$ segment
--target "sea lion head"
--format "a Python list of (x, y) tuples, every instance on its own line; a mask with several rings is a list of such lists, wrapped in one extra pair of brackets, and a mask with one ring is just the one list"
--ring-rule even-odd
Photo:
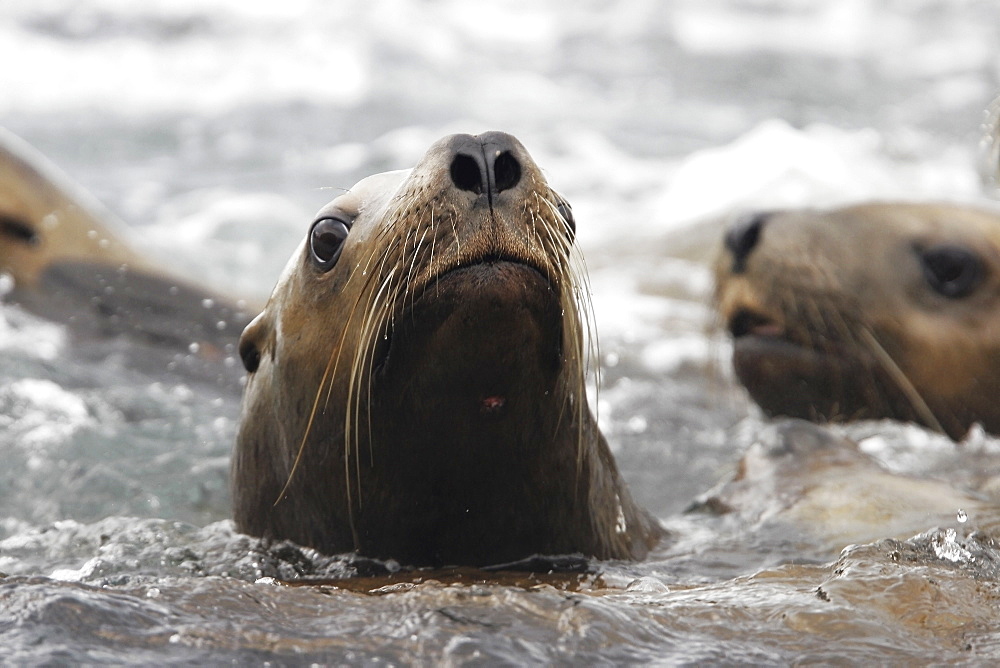
[(249, 533), (289, 538), (328, 551), (359, 550), (371, 555), (425, 562), (477, 563), (523, 557), (532, 552), (583, 552), (596, 556), (631, 553), (627, 531), (608, 531), (624, 504), (625, 523), (635, 514), (622, 493), (609, 500), (610, 511), (594, 519), (591, 477), (610, 469), (611, 490), (620, 483), (587, 406), (584, 379), (588, 296), (574, 267), (574, 221), (568, 204), (549, 185), (522, 145), (507, 134), (450, 135), (433, 145), (413, 170), (370, 176), (320, 210), (262, 313), (245, 331), (239, 347), (249, 375), (234, 467), (236, 523)]
[(49, 273), (53, 266), (102, 262), (106, 264), (137, 264), (142, 261), (122, 242), (114, 228), (118, 225), (104, 208), (23, 140), (0, 127), (0, 269), (20, 294), (27, 294), (50, 286)]
[(1000, 406), (995, 399), (1000, 383), (1000, 217), (994, 212), (947, 204), (872, 203), (825, 211), (804, 210), (757, 213), (739, 218), (728, 229), (715, 268), (717, 310), (734, 341), (733, 363), (738, 377), (766, 414), (801, 417), (818, 421), (887, 418), (917, 422), (959, 438), (977, 421), (990, 431), (1000, 432)]
[[(23, 140), (0, 127), (0, 297), (41, 316), (65, 324), (79, 342), (124, 337), (144, 350), (125, 353), (129, 363), (161, 374), (165, 369), (229, 385), (231, 374), (214, 363), (224, 358), (247, 321), (241, 302), (198, 286), (132, 249), (125, 226), (103, 206)], [(77, 351), (84, 352), (88, 346), (76, 346)]]

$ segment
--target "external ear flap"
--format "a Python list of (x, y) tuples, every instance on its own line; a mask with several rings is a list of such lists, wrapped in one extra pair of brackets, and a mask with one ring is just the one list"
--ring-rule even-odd
[(266, 338), (270, 332), (270, 321), (265, 318), (267, 312), (265, 311), (255, 317), (247, 326), (242, 333), (239, 344), (239, 354), (246, 369), (249, 373), (255, 372), (259, 366), (261, 358), (261, 354)]

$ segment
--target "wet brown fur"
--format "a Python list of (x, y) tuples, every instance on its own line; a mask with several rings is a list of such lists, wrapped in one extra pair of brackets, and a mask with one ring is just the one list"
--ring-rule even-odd
[[(734, 265), (732, 252), (723, 248), (716, 263), (716, 306), (722, 323), (732, 328), (741, 312), (780, 332), (780, 337), (737, 337), (734, 347), (734, 363), (740, 379), (767, 414), (801, 417), (816, 421), (888, 418), (916, 422), (959, 438), (977, 421), (991, 432), (1000, 433), (1000, 295), (1000, 214), (952, 204), (871, 203), (827, 211), (788, 211), (771, 214), (743, 268)], [(931, 291), (922, 273), (915, 250), (943, 243), (956, 244), (974, 251), (983, 261), (988, 274), (973, 294), (953, 300)]]
[[(599, 558), (641, 558), (660, 536), (659, 526), (633, 503), (588, 407), (585, 385), (589, 299), (582, 268), (567, 225), (557, 210), (559, 200), (519, 142), (500, 134), (483, 138), (507, 143), (523, 169), (517, 188), (485, 198), (456, 189), (448, 174), (455, 138), (440, 140), (406, 178), (374, 177), (330, 204), (326, 213), (352, 217), (354, 222), (337, 265), (324, 275), (312, 263), (306, 243), (293, 257), (262, 315), (246, 329), (241, 346), (259, 355), (260, 367), (249, 376), (233, 468), (234, 513), (238, 528), (254, 535), (290, 539), (328, 553), (352, 551), (419, 564), (486, 564), (518, 559), (533, 553), (580, 553)], [(476, 400), (500, 386), (506, 402), (496, 419), (479, 416)]]

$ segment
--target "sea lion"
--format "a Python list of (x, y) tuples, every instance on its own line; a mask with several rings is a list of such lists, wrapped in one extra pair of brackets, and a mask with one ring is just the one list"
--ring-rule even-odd
[[(250, 319), (247, 313), (253, 309), (226, 295), (196, 285), (136, 252), (126, 240), (124, 227), (115, 217), (23, 140), (0, 127), (0, 276), (4, 301), (16, 303), (40, 316), (66, 324), (77, 337), (89, 340), (123, 337), (130, 342), (192, 357), (196, 367), (202, 359), (220, 359), (228, 347), (234, 351), (238, 336)], [(137, 362), (148, 362), (145, 351), (132, 355)]]
[(737, 219), (727, 230), (715, 267), (717, 312), (733, 337), (733, 362), (738, 378), (766, 414), (800, 417), (817, 421), (886, 418), (916, 422), (960, 439), (975, 422), (991, 433), (1000, 433), (1000, 246), (1000, 213), (954, 204), (906, 203), (868, 203), (826, 211), (803, 210), (756, 213)]
[(757, 534), (780, 537), (782, 548), (802, 558), (807, 554), (821, 560), (840, 551), (845, 545), (863, 543), (888, 537), (905, 538), (937, 526), (954, 527), (966, 521), (957, 517), (962, 512), (979, 528), (994, 528), (1000, 520), (1000, 506), (977, 494), (942, 481), (890, 472), (859, 448), (858, 444), (822, 426), (796, 419), (781, 419), (761, 430), (740, 461), (733, 476), (719, 483), (694, 502), (688, 511), (733, 516)]
[(292, 540), (330, 554), (350, 551), (420, 565), (481, 565), (518, 560), (534, 553), (580, 553), (595, 558), (641, 559), (662, 535), (658, 524), (634, 503), (587, 405), (582, 314), (588, 312), (584, 277), (571, 270), (575, 226), (568, 204), (550, 188), (523, 146), (510, 135), (493, 132), (477, 136), (453, 135), (436, 142), (412, 170), (368, 177), (321, 209), (281, 277), (263, 312), (244, 330), (239, 350), (249, 374), (231, 472), (236, 528), (251, 535)]

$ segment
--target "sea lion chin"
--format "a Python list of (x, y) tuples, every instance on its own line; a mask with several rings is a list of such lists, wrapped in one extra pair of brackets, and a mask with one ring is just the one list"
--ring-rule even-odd
[(468, 427), (475, 429), (481, 420), (505, 417), (515, 420), (530, 407), (521, 405), (528, 396), (518, 388), (537, 387), (554, 388), (561, 360), (561, 314), (558, 294), (545, 277), (532, 267), (509, 261), (489, 261), (448, 272), (427, 289), (415, 302), (394, 332), (386, 357), (372, 383), (386, 385), (388, 394), (395, 394), (394, 388), (406, 388), (407, 397), (398, 399), (399, 403), (420, 413), (468, 416)]
[(800, 210), (757, 213), (737, 219), (729, 226), (715, 266), (717, 312), (733, 338), (733, 364), (738, 378), (766, 414), (829, 421), (888, 418), (919, 423), (960, 439), (975, 422), (994, 433), (1000, 433), (1000, 407), (995, 400), (1000, 384), (1000, 213), (953, 204), (871, 203), (827, 211)]
[(433, 145), (413, 170), (368, 177), (319, 212), (307, 236), (289, 262), (264, 311), (246, 328), (239, 348), (249, 373), (232, 474), (235, 520), (240, 531), (269, 538), (289, 539), (330, 554), (349, 551), (421, 565), (481, 565), (513, 561), (535, 554), (579, 553), (596, 558), (642, 558), (659, 539), (663, 529), (633, 502), (587, 404), (584, 379), (587, 303), (573, 245), (575, 226), (569, 206), (548, 184), (522, 145), (508, 134), (448, 136)]

